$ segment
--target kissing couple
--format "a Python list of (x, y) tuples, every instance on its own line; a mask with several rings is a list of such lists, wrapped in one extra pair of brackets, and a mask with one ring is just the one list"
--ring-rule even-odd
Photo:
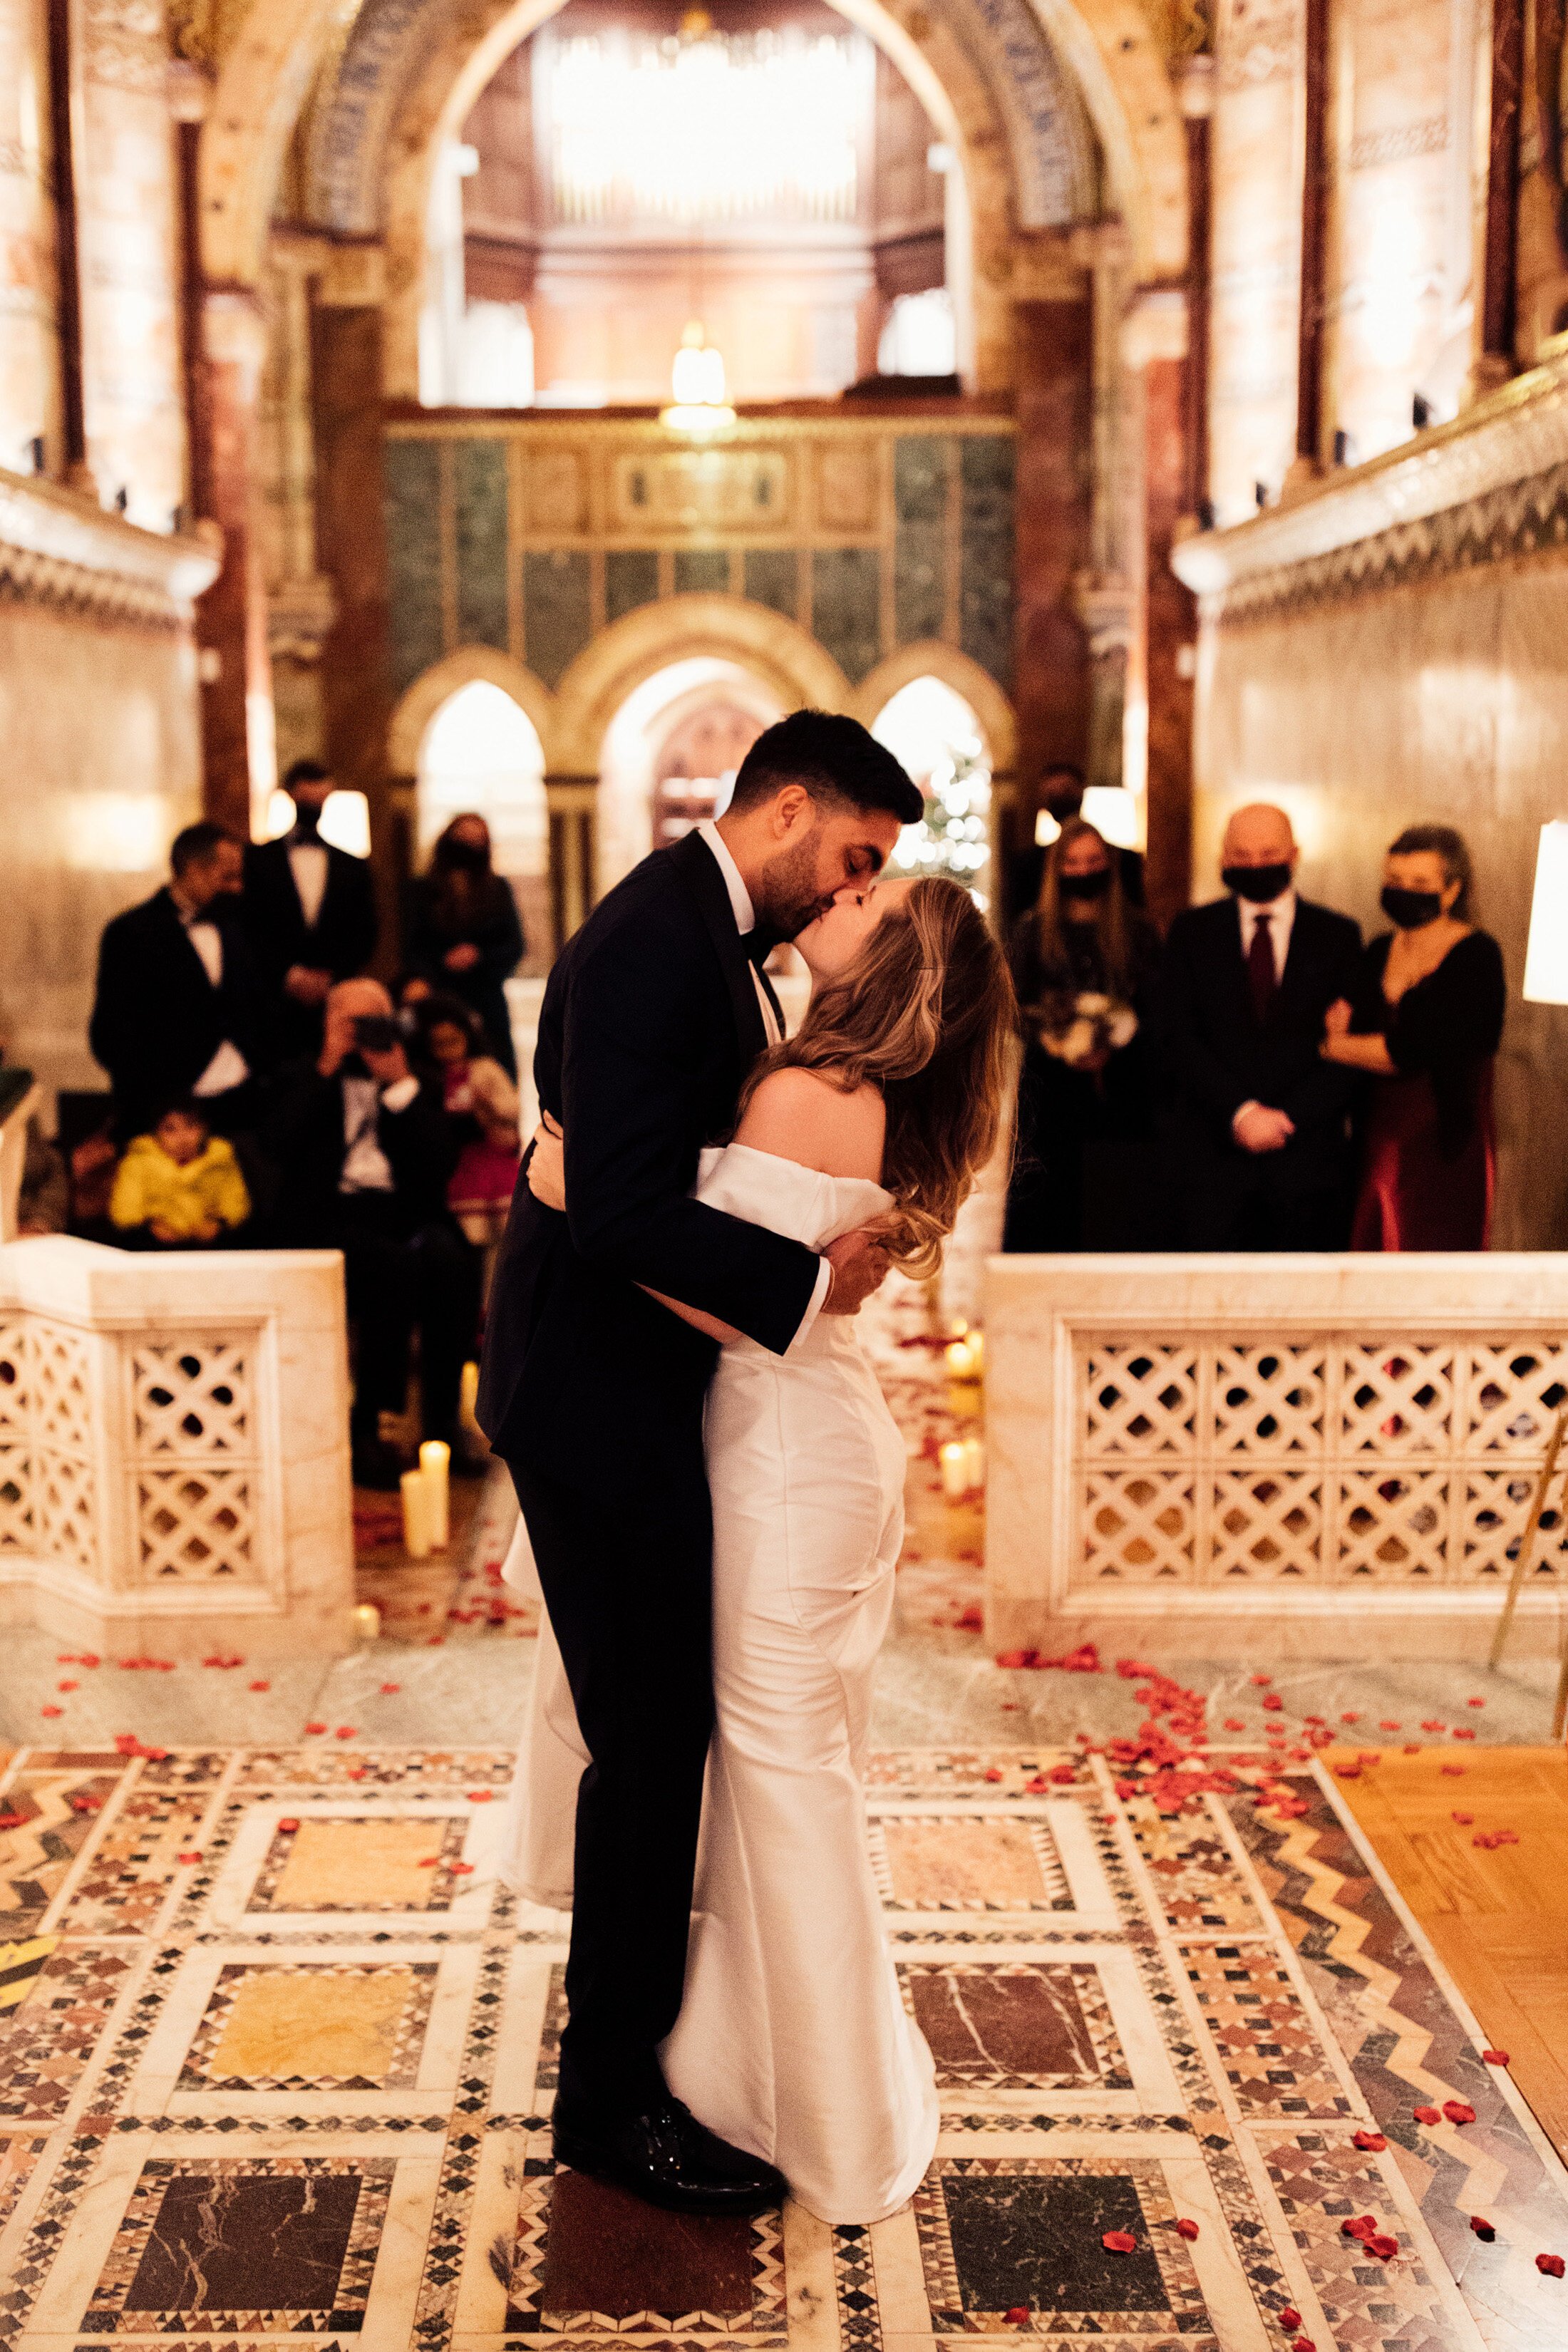
[[(939, 2122), (931, 2056), (900, 2000), (868, 1848), (863, 1779), (875, 1656), (889, 1619), (901, 1534), (906, 1450), (858, 1341), (855, 1316), (891, 1263), (929, 1274), (998, 1132), (1014, 1000), (1004, 956), (969, 891), (947, 877), (878, 880), (922, 797), (894, 757), (849, 718), (803, 710), (764, 731), (742, 764), (726, 814), (647, 857), (601, 902), (556, 960), (542, 1006), (535, 1072), (545, 1124), (525, 1166), (496, 1267), (478, 1418), (513, 1477), (548, 1613), (513, 1816), (521, 1891), (574, 1912), (552, 2138), (557, 2160), (678, 2212), (752, 2214), (791, 2194), (828, 2223), (872, 2223), (907, 2200), (933, 2157)], [(790, 1039), (763, 961), (782, 940), (797, 946), (813, 980), (809, 1011)]]

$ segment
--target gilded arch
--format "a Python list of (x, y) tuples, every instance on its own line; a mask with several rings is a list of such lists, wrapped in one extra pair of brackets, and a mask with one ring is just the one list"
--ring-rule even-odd
[(503, 652), (482, 646), (466, 646), (458, 648), (421, 674), (401, 695), (391, 719), (388, 736), (388, 764), (393, 775), (410, 776), (417, 772), (425, 735), (440, 708), (462, 687), (479, 681), (496, 686), (519, 706), (532, 725), (543, 749), (547, 770), (552, 764), (558, 699), (532, 671)]
[(901, 646), (884, 658), (855, 688), (846, 708), (868, 728), (895, 694), (919, 677), (931, 677), (952, 688), (973, 710), (989, 745), (994, 774), (1005, 777), (1014, 767), (1016, 751), (1016, 722), (1012, 705), (990, 674), (960, 649), (941, 640), (927, 639)]

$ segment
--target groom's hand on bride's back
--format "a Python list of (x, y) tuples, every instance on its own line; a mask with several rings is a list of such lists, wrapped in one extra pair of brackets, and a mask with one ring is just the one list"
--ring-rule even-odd
[(563, 1165), (563, 1139), (560, 1125), (546, 1111), (533, 1135), (525, 1170), (530, 1192), (545, 1206), (563, 1213), (566, 1207)]
[(880, 1286), (889, 1269), (889, 1260), (882, 1237), (874, 1227), (859, 1228), (829, 1244), (822, 1253), (833, 1269), (831, 1284), (820, 1311), (826, 1314), (854, 1314)]

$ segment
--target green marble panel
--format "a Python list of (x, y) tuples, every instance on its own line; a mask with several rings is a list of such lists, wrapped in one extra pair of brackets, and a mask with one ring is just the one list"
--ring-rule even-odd
[(1010, 436), (965, 436), (960, 441), (961, 532), (960, 640), (963, 649), (1005, 688), (1011, 687), (1014, 605), (1014, 448)]
[(585, 647), (592, 635), (590, 558), (584, 551), (529, 551), (525, 556), (523, 577), (525, 651), (528, 666), (553, 689), (574, 656)]
[(799, 583), (799, 555), (795, 549), (768, 548), (746, 550), (743, 560), (743, 589), (747, 599), (795, 621), (798, 614)]
[(384, 497), (387, 542), (390, 639), (395, 689), (399, 693), (444, 656), (442, 619), (438, 449), (433, 441), (388, 439), (384, 451)]
[(508, 648), (508, 507), (506, 447), (500, 439), (460, 440), (454, 447), (454, 483), (456, 522), (458, 623), (460, 642), (487, 645), (503, 651)]
[(606, 619), (612, 623), (632, 610), (657, 601), (658, 593), (658, 558), (654, 550), (610, 550), (605, 559)]
[(677, 550), (674, 560), (674, 586), (677, 593), (727, 593), (729, 586), (729, 557), (726, 550)]
[(944, 618), (945, 571), (944, 542), (952, 439), (943, 436), (900, 436), (895, 445), (894, 475), (896, 525), (894, 561), (895, 631), (900, 645), (941, 635)]
[(844, 548), (814, 551), (812, 562), (813, 634), (835, 658), (852, 685), (859, 682), (875, 666), (880, 656), (879, 604), (879, 554), (876, 548)]

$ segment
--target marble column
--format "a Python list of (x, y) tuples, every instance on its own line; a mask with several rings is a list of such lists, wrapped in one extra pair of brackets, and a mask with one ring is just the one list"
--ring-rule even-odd
[(1319, 478), (1325, 459), (1323, 408), (1325, 325), (1328, 278), (1328, 219), (1331, 173), (1328, 142), (1329, 43), (1329, 0), (1303, 0), (1301, 214), (1299, 297), (1295, 457), (1286, 478), (1288, 488), (1303, 487)]
[(1516, 373), (1517, 268), (1524, 34), (1523, 0), (1492, 0), (1490, 92), (1487, 191), (1479, 323), (1479, 345), (1471, 388), (1478, 395), (1495, 388)]
[(334, 611), (319, 667), (323, 755), (342, 786), (365, 792), (371, 809), (372, 858), (381, 911), (384, 962), (395, 957), (403, 884), (412, 846), (412, 782), (406, 779), (406, 811), (400, 816), (386, 763), (387, 732), (393, 703), (388, 643), (388, 597), (382, 465), (383, 312), (379, 301), (380, 247), (338, 250), (318, 283), (310, 318), (311, 398), (314, 425), (316, 561), (331, 592)]
[(58, 472), (68, 484), (91, 494), (95, 487), (89, 462), (85, 419), (79, 220), (76, 167), (76, 66), (71, 0), (45, 0), (47, 30), (47, 75), (49, 114), (50, 171), (54, 222), (55, 335), (58, 429)]
[(41, 440), (46, 462), (51, 446), (58, 458), (59, 398), (56, 354), (55, 230), (48, 166), (48, 42), (44, 0), (0, 0), (0, 466), (21, 473), (34, 470)]
[(547, 774), (544, 781), (549, 814), (551, 899), (556, 952), (573, 936), (591, 910), (596, 898), (596, 811), (598, 779), (592, 776)]
[(261, 399), (265, 505), (268, 514), (268, 638), (279, 772), (298, 756), (321, 757), (324, 740), (321, 662), (335, 614), (334, 591), (317, 562), (317, 477), (312, 397), (311, 310), (327, 249), (324, 239), (276, 229), (271, 243), (268, 293), (270, 330)]
[(88, 459), (101, 494), (146, 528), (167, 530), (184, 499), (185, 435), (182, 356), (178, 165), (170, 127), (169, 50), (163, 9), (156, 0), (83, 0), (80, 8), (79, 139), (75, 155), (81, 268), (83, 395)]
[(1255, 486), (1277, 496), (1295, 449), (1300, 227), (1299, 112), (1301, 37), (1299, 0), (1226, 0), (1216, 26), (1215, 97), (1211, 135), (1214, 217), (1210, 319), (1210, 491), (1222, 526), (1243, 520), (1255, 510)]
[(224, 534), (223, 569), (197, 606), (205, 766), (205, 797), (207, 813), (247, 839), (276, 779), (265, 572), (254, 511), (258, 394), (266, 333), (258, 303), (246, 289), (207, 289), (202, 309), (205, 439), (203, 467), (210, 496), (209, 514)]
[(1056, 761), (1083, 765), (1088, 746), (1091, 701), (1089, 649), (1083, 623), (1075, 606), (1076, 583), (1093, 570), (1092, 406), (1094, 338), (1091, 298), (1087, 282), (1076, 298), (1020, 301), (1016, 311), (1017, 454), (1016, 466), (1015, 697), (1019, 730), (1020, 814), (1029, 816), (1040, 772)]
[(1143, 484), (1142, 671), (1145, 715), (1146, 890), (1150, 910), (1162, 925), (1188, 902), (1190, 890), (1193, 782), (1192, 750), (1196, 625), (1195, 599), (1171, 569), (1172, 548), (1192, 523), (1187, 510), (1190, 479), (1187, 425), (1188, 299), (1183, 289), (1145, 289), (1131, 307), (1123, 335), (1124, 356), (1138, 376), (1142, 429)]
[(1188, 215), (1187, 325), (1184, 400), (1184, 428), (1186, 467), (1183, 513), (1200, 528), (1211, 523), (1209, 428), (1212, 210), (1212, 121), (1215, 90), (1213, 57), (1204, 55), (1188, 58), (1175, 70), (1185, 133), (1188, 177)]

